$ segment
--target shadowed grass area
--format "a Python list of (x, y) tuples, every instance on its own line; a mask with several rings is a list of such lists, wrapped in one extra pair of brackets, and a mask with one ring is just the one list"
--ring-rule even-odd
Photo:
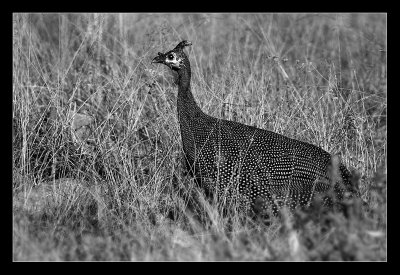
[[(386, 14), (66, 14), (13, 14), (13, 253), (15, 261), (90, 260), (227, 261), (234, 260), (323, 261), (386, 260), (386, 25)], [(206, 199), (183, 169), (179, 127), (176, 115), (176, 91), (173, 74), (166, 68), (151, 65), (151, 59), (159, 52), (172, 48), (183, 39), (191, 40), (194, 45), (187, 50), (192, 70), (192, 91), (200, 107), (208, 114), (262, 128), (317, 145), (333, 154), (340, 155), (343, 162), (354, 174), (362, 196), (347, 203), (347, 219), (342, 214), (327, 212), (317, 204), (311, 209), (288, 214), (284, 209), (280, 216), (261, 221), (236, 211), (223, 216), (213, 204)]]

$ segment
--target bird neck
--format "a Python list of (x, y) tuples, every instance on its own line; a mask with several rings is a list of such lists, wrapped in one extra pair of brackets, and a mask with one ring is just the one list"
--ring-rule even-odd
[(178, 90), (177, 103), (178, 113), (185, 113), (185, 117), (197, 116), (198, 112), (203, 113), (200, 108), (197, 104), (195, 100), (191, 91), (190, 83), (191, 79), (191, 74), (189, 62), (186, 62), (184, 69), (178, 71)]

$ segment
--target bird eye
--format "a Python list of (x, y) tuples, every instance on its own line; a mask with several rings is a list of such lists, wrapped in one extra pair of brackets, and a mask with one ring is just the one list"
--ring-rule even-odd
[(174, 58), (173, 54), (169, 54), (168, 57), (168, 59), (172, 60)]

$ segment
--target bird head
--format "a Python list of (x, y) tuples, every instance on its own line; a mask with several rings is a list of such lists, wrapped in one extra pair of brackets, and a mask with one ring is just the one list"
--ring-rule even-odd
[(183, 50), (186, 47), (192, 45), (192, 43), (186, 40), (182, 40), (173, 50), (171, 50), (165, 53), (158, 52), (158, 54), (154, 59), (153, 57), (152, 63), (160, 63), (166, 65), (171, 69), (177, 71), (178, 71), (187, 65), (187, 57)]

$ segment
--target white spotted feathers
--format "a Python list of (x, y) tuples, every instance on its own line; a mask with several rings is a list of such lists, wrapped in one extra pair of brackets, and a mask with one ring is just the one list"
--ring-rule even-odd
[[(341, 163), (338, 167), (342, 178), (332, 188), (329, 170), (331, 163), (331, 155), (322, 149), (314, 145), (289, 138), (273, 132), (235, 122), (212, 117), (204, 113), (196, 103), (190, 89), (191, 70), (189, 60), (182, 49), (192, 44), (184, 40), (177, 45), (174, 49), (165, 53), (160, 53), (153, 59), (152, 63), (162, 63), (178, 73), (178, 85), (177, 108), (183, 147), (187, 168), (200, 184), (208, 193), (217, 195), (219, 201), (226, 203), (232, 200), (237, 200), (246, 208), (250, 207), (257, 211), (263, 211), (270, 206), (275, 213), (281, 206), (286, 205), (293, 209), (299, 206), (307, 206), (311, 203), (315, 193), (325, 193), (333, 189), (338, 199), (342, 198), (345, 191), (353, 190), (350, 180), (351, 175)], [(329, 197), (325, 197), (325, 202), (328, 206), (333, 200)]]

